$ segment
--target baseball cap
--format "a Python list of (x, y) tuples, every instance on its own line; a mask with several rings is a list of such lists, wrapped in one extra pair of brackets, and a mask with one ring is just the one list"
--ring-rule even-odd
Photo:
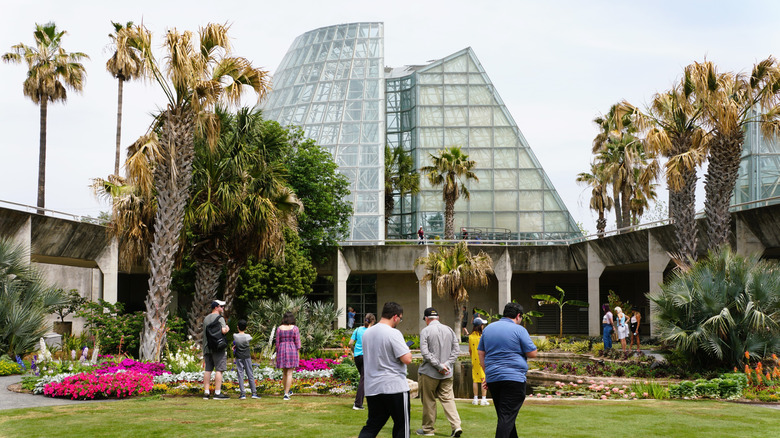
[(487, 321), (478, 317), (476, 318), (474, 318), (473, 323), (474, 326), (482, 325), (486, 324)]
[(431, 307), (424, 309), (424, 318), (427, 317), (437, 317), (439, 316), (438, 313), (436, 309), (432, 307)]
[(211, 308), (213, 309), (219, 306), (220, 306), (224, 307), (226, 303), (225, 301), (219, 300), (214, 300), (211, 304)]

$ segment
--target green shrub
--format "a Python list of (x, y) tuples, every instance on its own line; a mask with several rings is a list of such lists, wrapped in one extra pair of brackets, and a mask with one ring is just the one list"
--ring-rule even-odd
[(143, 326), (143, 312), (137, 312), (130, 314), (126, 314), (122, 303), (112, 304), (99, 298), (98, 302), (87, 302), (77, 314), (87, 320), (85, 326), (100, 346), (101, 354), (117, 354), (126, 352), (137, 357), (139, 348), (139, 336)]
[(21, 374), (22, 371), (20, 366), (17, 363), (5, 360), (0, 360), (0, 376), (4, 376), (17, 374)]
[(711, 252), (688, 269), (677, 272), (672, 280), (663, 285), (661, 291), (647, 295), (656, 310), (657, 326), (662, 342), (668, 343), (685, 356), (687, 366), (701, 369), (724, 367), (742, 367), (745, 353), (759, 358), (764, 352), (780, 351), (780, 292), (780, 270), (775, 262), (761, 261), (758, 256), (743, 257), (732, 252), (731, 248), (726, 246), (719, 250)]
[(702, 398), (707, 398), (716, 399), (720, 397), (719, 383), (721, 379), (713, 379), (711, 380), (699, 379), (694, 382), (694, 391), (697, 397)]
[(636, 393), (644, 398), (650, 398), (660, 400), (669, 398), (669, 390), (662, 385), (655, 382), (645, 382), (641, 383), (633, 383), (631, 386), (631, 391)]
[(408, 342), (411, 341), (413, 342), (411, 346), (410, 345), (410, 349), (418, 349), (420, 348), (420, 344), (419, 335), (404, 335), (404, 339)]
[(546, 338), (538, 338), (533, 341), (539, 352), (543, 352), (552, 350), (555, 346), (555, 344)]
[(33, 390), (40, 379), (40, 377), (36, 376), (23, 376), (22, 379), (21, 385), (22, 389), (31, 391)]
[(334, 378), (344, 382), (347, 382), (353, 385), (357, 385), (359, 382), (360, 376), (357, 368), (353, 365), (345, 363), (343, 363), (336, 366), (333, 370), (333, 376)]
[(747, 375), (743, 373), (725, 373), (720, 376), (721, 380), (719, 384), (720, 398), (729, 400), (741, 398), (744, 390), (748, 385)]

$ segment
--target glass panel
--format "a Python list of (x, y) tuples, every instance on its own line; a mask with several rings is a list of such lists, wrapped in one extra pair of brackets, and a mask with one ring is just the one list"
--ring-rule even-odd
[(441, 86), (420, 86), (419, 91), (420, 105), (441, 105), (443, 102), (443, 90)]
[(470, 72), (479, 72), (480, 70), (471, 57), (472, 56), (466, 56), (467, 64), (469, 73)]
[(363, 121), (370, 121), (379, 120), (379, 106), (377, 101), (365, 101), (363, 107)]
[(443, 65), (443, 67), (445, 72), (467, 72), (467, 56), (464, 55), (448, 61)]
[(299, 106), (295, 108), (295, 111), (292, 120), (292, 124), (299, 125), (303, 123), (306, 113), (307, 106), (303, 105), (305, 106)]
[(375, 189), (380, 186), (378, 184), (379, 170), (376, 168), (360, 168), (359, 173), (357, 189), (360, 190), (368, 190)]
[(431, 74), (427, 73), (425, 74), (418, 74), (418, 84), (442, 84), (442, 74)]
[(345, 40), (340, 54), (340, 59), (351, 59), (353, 56), (354, 47), (355, 41), (353, 40)]
[(533, 162), (527, 150), (523, 149), (522, 149), (518, 151), (519, 153), (519, 168), (534, 168), (536, 167)]
[[(468, 153), (469, 159), (475, 161), (477, 167), (482, 168), (489, 168), (493, 166), (493, 155), (491, 149), (469, 149)], [(453, 143), (447, 143), (450, 144), (455, 144)]]
[(378, 196), (376, 193), (364, 192), (358, 192), (356, 195), (356, 204), (355, 209), (356, 213), (373, 213), (378, 212)]
[(492, 130), (489, 128), (470, 128), (469, 131), (469, 146), (472, 148), (490, 148), (492, 141)]
[(468, 143), (468, 130), (465, 128), (446, 128), (444, 131), (445, 135), (444, 144), (448, 145), (465, 147)]
[(493, 190), (493, 185), (492, 170), (476, 169), (472, 171), (477, 175), (478, 181), (470, 180), (463, 179), (469, 190)]
[(519, 170), (519, 189), (541, 189), (543, 186), (543, 181), (540, 172), (537, 170)]
[(327, 101), (329, 98), (332, 86), (332, 82), (320, 82), (318, 86), (317, 90), (314, 101)]
[(444, 84), (468, 84), (468, 75), (464, 74), (444, 74)]
[(493, 126), (511, 126), (511, 124), (504, 113), (501, 107), (494, 107), (493, 120)]
[[(456, 209), (460, 203), (469, 206), (471, 211), (493, 211), (493, 196), (494, 192), (490, 191), (471, 191), (471, 197), (470, 201), (460, 200), (456, 203)], [(482, 188), (482, 178), (480, 178), (480, 188)]]
[(456, 85), (444, 85), (444, 104), (449, 105), (466, 105), (468, 101), (467, 100), (468, 87), (464, 86)]
[(544, 209), (547, 211), (559, 211), (564, 210), (555, 198), (553, 192), (549, 191), (544, 191)]
[(519, 205), (521, 210), (532, 211), (542, 211), (542, 191), (519, 191)]
[(398, 130), (400, 125), (399, 114), (397, 113), (388, 113), (387, 116), (387, 130), (390, 131), (396, 131)]
[(347, 60), (341, 61), (337, 64), (336, 79), (347, 79), (350, 75), (351, 61)]
[(321, 144), (336, 144), (338, 139), (339, 131), (339, 124), (328, 124), (323, 126), (321, 138)]
[(439, 128), (420, 128), (420, 147), (437, 148), (441, 147), (443, 139), (443, 129)]
[(470, 223), (466, 226), (474, 227), (494, 228), (493, 217), (494, 215), (490, 213), (470, 213)]
[(379, 218), (375, 216), (356, 216), (354, 219), (354, 225), (353, 238), (357, 240), (376, 240), (379, 238), (378, 234)]
[(379, 143), (378, 124), (376, 123), (362, 123), (362, 129), (361, 142), (366, 143)]
[(482, 86), (469, 86), (468, 103), (471, 105), (491, 105), (495, 103), (492, 94), (488, 85)]
[(420, 126), (441, 126), (443, 122), (443, 116), (441, 107), (419, 107)]
[(547, 212), (544, 217), (544, 232), (565, 232), (570, 231), (569, 223), (567, 215), (563, 213), (553, 213)]
[[(441, 192), (437, 193), (433, 192), (425, 192), (424, 195), (421, 191), (421, 194), (419, 204), (419, 209), (425, 211), (434, 211), (439, 210), (443, 211), (444, 205), (441, 196)], [(422, 182), (424, 178), (421, 178), (421, 184)]]
[(338, 81), (333, 83), (333, 85), (330, 100), (334, 101), (339, 100), (343, 100), (346, 94), (347, 82), (345, 81)]
[[(538, 213), (520, 212), (518, 216), (519, 216), (519, 232), (543, 232), (543, 218), (542, 213)], [(522, 203), (521, 204), (521, 208), (523, 208)]]
[(347, 99), (362, 99), (364, 90), (364, 86), (363, 81), (359, 80), (349, 80), (349, 89)]
[(365, 60), (356, 59), (353, 64), (352, 68), (352, 72), (350, 77), (354, 79), (363, 79), (365, 76)]
[(346, 103), (345, 119), (343, 120), (350, 121), (360, 121), (362, 114), (362, 101), (351, 101)]
[(338, 146), (336, 162), (339, 166), (356, 167), (358, 160), (358, 146), (354, 145), (347, 146)]
[(496, 148), (505, 147), (510, 147), (508, 148), (516, 147), (518, 142), (515, 133), (512, 128), (494, 128), (494, 144)]
[(493, 154), (495, 158), (495, 168), (505, 168), (516, 169), (518, 161), (516, 149), (493, 149)]
[(444, 107), (444, 124), (451, 126), (463, 126), (467, 125), (467, 107)]
[(490, 126), (492, 123), (492, 109), (489, 107), (469, 107), (469, 126)]
[(479, 74), (469, 74), (469, 83), (472, 84), (485, 84), (486, 82), (482, 74), (481, 73)]
[(345, 144), (353, 144), (359, 142), (360, 128), (360, 123), (343, 123), (341, 131), (340, 143)]
[(518, 189), (518, 177), (517, 170), (494, 170), (494, 180), (496, 189)]
[(365, 99), (379, 99), (379, 81), (371, 80), (365, 80)]
[[(518, 198), (518, 191), (494, 191), (495, 203), (495, 211), (513, 211), (517, 210)], [(512, 229), (515, 230), (514, 226)]]
[(331, 80), (335, 79), (337, 64), (336, 62), (327, 62), (324, 67), (322, 77), (323, 80)]
[[(375, 145), (361, 145), (360, 150), (360, 166), (376, 166), (380, 165), (379, 160), (379, 146)], [(364, 124), (364, 135), (367, 128)], [(373, 125), (375, 129), (377, 125)]]
[(328, 122), (339, 122), (342, 120), (342, 116), (343, 112), (344, 102), (332, 102), (328, 104), (328, 107), (325, 120)]
[[(513, 213), (495, 213), (496, 228), (505, 228), (511, 230), (517, 230), (517, 216)], [(496, 205), (499, 205), (498, 200)]]

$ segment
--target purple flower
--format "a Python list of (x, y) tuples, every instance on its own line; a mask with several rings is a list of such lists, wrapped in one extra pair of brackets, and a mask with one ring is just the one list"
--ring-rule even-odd
[(18, 354), (17, 356), (16, 354), (16, 362), (18, 363), (20, 367), (23, 371), (26, 370), (26, 367), (24, 363)]

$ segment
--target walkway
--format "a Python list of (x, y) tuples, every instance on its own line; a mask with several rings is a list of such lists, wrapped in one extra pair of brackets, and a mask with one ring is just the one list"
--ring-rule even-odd
[(99, 401), (76, 401), (67, 399), (46, 397), (39, 395), (35, 395), (23, 393), (18, 393), (8, 390), (8, 386), (20, 383), (21, 379), (19, 375), (12, 375), (0, 377), (0, 410), (4, 410), (22, 408), (43, 407), (50, 406), (79, 404), (101, 402)]

